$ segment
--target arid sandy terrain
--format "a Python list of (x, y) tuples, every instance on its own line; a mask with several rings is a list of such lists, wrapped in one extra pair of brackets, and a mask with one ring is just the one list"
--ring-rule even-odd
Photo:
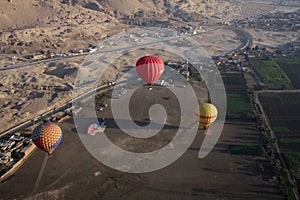
[[(72, 99), (72, 90), (74, 86), (74, 80), (78, 70), (82, 65), (86, 56), (79, 56), (79, 57), (35, 64), (17, 69), (8, 70), (0, 72), (0, 77), (2, 81), (0, 87), (0, 100), (1, 104), (0, 117), (1, 126), (0, 131), (4, 131), (13, 126), (30, 119), (37, 117), (48, 110), (59, 106)], [(166, 61), (183, 61), (180, 57), (170, 54), (149, 49), (147, 50), (131, 52), (123, 56), (111, 63), (101, 80), (105, 83), (115, 81), (117, 77), (121, 76), (125, 68), (133, 68), (137, 59), (146, 54), (152, 55), (158, 54)], [(222, 36), (217, 37), (211, 34), (205, 34), (193, 38), (202, 46), (208, 49), (210, 54), (231, 49), (237, 48), (240, 42), (239, 38), (231, 31), (225, 30)], [(224, 46), (220, 47), (217, 44), (224, 40)], [(218, 34), (222, 30), (217, 30), (212, 32)]]
[[(1, 198), (6, 199), (102, 199), (220, 199), (280, 199), (275, 184), (271, 182), (271, 177), (261, 176), (253, 159), (263, 159), (259, 157), (230, 155), (227, 145), (231, 143), (242, 144), (257, 144), (258, 134), (254, 124), (246, 122), (227, 122), (220, 139), (213, 151), (204, 159), (198, 159), (198, 151), (205, 135), (203, 130), (199, 129), (196, 139), (186, 153), (174, 163), (163, 169), (155, 172), (142, 174), (133, 174), (115, 171), (101, 164), (87, 152), (77, 135), (73, 120), (69, 119), (61, 124), (64, 134), (62, 143), (52, 156), (47, 157), (44, 152), (36, 151), (12, 177), (1, 185)], [(172, 128), (165, 128), (157, 136), (147, 139), (146, 143), (142, 140), (131, 140), (118, 129), (111, 117), (109, 99), (104, 100), (109, 104), (108, 108), (98, 112), (98, 116), (106, 118), (108, 127), (104, 133), (117, 145), (128, 150), (134, 150), (140, 152), (158, 148), (166, 144), (177, 130)], [(141, 117), (140, 113), (144, 113), (145, 103), (155, 99), (165, 102), (166, 109), (171, 113), (170, 123), (175, 125), (178, 115), (173, 108), (176, 104), (176, 99), (171, 97), (167, 102), (161, 98), (167, 92), (151, 91), (154, 95), (142, 96), (143, 93), (148, 92), (147, 88), (142, 88), (137, 91), (135, 102), (135, 107), (132, 111), (133, 118), (137, 120)]]
[[(212, 56), (225, 54), (237, 49), (245, 41), (229, 26), (240, 20), (251, 20), (265, 13), (281, 11), (290, 12), (299, 6), (299, 1), (294, 0), (168, 0), (96, 0), (1, 0), (0, 6), (0, 133), (22, 122), (36, 118), (46, 111), (64, 104), (73, 98), (72, 90), (77, 72), (88, 54), (82, 51), (89, 49), (101, 49), (100, 42), (116, 34), (137, 26), (153, 26), (157, 23), (161, 26), (178, 31), (182, 34), (190, 34), (192, 38)], [(163, 169), (152, 173), (142, 174), (133, 174), (116, 171), (102, 164), (90, 155), (79, 139), (73, 120), (69, 119), (60, 124), (64, 134), (63, 140), (53, 156), (47, 157), (44, 152), (36, 150), (16, 173), (11, 178), (0, 184), (0, 199), (205, 199), (209, 200), (222, 199), (281, 199), (274, 178), (260, 174), (256, 163), (267, 163), (263, 157), (230, 155), (227, 144), (260, 144), (259, 133), (254, 123), (232, 120), (227, 120), (222, 135), (212, 153), (202, 160), (197, 157), (199, 149), (204, 137), (204, 131), (199, 129), (197, 136), (189, 150), (178, 161)], [(141, 151), (145, 148), (158, 148), (166, 144), (176, 132), (172, 129), (167, 129), (161, 134), (149, 140), (146, 145), (138, 140), (130, 140), (118, 128), (114, 122), (109, 106), (97, 114), (107, 119), (108, 127), (105, 133), (113, 141), (122, 148)], [(131, 52), (112, 62), (102, 79), (102, 83), (113, 82), (129, 69), (133, 68), (137, 59), (146, 54), (157, 54), (165, 61), (183, 61), (178, 56), (159, 51), (147, 50)], [(299, 39), (299, 31), (278, 33), (261, 29), (245, 28), (254, 37), (253, 45), (277, 47)], [(148, 95), (141, 89), (141, 95), (135, 98), (136, 107), (133, 111), (133, 116), (140, 117), (144, 112), (142, 103), (157, 96)], [(171, 99), (166, 105), (171, 112), (174, 127), (178, 121), (178, 113), (172, 109), (178, 105)], [(40, 55), (49, 59), (33, 59), (33, 55)], [(110, 106), (110, 101), (106, 100)]]

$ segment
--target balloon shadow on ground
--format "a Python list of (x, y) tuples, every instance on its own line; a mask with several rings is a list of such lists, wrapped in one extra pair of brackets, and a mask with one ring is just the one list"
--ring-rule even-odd
[[(73, 128), (72, 131), (81, 134), (86, 134), (86, 132), (89, 126), (94, 123), (98, 123), (93, 119), (95, 118), (83, 118), (79, 120), (77, 120), (77, 123), (75, 123), (76, 128)], [(106, 127), (106, 129), (120, 129), (120, 128), (116, 123), (115, 119), (110, 118), (106, 118), (102, 120), (104, 120)], [(138, 129), (145, 129), (146, 126), (150, 124), (150, 120), (148, 119), (144, 119), (146, 120), (133, 120), (134, 123), (138, 125)], [(129, 125), (121, 128), (128, 129), (137, 129), (135, 128), (130, 126), (130, 124), (132, 121), (125, 119), (118, 119), (118, 121), (122, 121), (126, 126), (127, 122), (126, 124), (127, 120)], [(165, 123), (162, 130), (170, 129), (174, 130), (179, 129), (179, 127), (174, 125), (166, 124)], [(99, 123), (102, 119), (103, 118), (98, 118), (98, 121)], [(157, 123), (153, 122), (153, 124), (160, 125)]]

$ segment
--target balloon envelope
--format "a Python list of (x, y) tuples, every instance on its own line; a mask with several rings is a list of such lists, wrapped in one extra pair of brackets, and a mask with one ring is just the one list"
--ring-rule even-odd
[(164, 72), (164, 64), (162, 60), (158, 57), (154, 56), (145, 56), (141, 58), (136, 62), (136, 71), (139, 76), (140, 77), (141, 77), (144, 82), (148, 84), (152, 84), (156, 82)]
[(61, 128), (57, 125), (53, 123), (46, 123), (41, 125), (40, 125), (34, 129), (32, 136), (32, 140), (37, 147), (42, 150), (48, 153), (48, 154), (52, 154), (55, 149), (60, 143), (62, 139), (62, 132)]
[(196, 107), (195, 114), (196, 116), (199, 120), (201, 126), (206, 129), (207, 128), (216, 120), (218, 113), (217, 109), (213, 104), (207, 103), (202, 103), (197, 109)]
[(104, 121), (97, 123), (93, 123), (90, 125), (89, 126), (87, 130), (87, 134), (91, 135), (95, 135), (97, 133), (103, 133), (104, 129), (105, 131), (106, 126)]

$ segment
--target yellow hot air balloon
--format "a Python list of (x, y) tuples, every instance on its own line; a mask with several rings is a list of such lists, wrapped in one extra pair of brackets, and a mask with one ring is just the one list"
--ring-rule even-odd
[(196, 107), (195, 114), (196, 116), (199, 120), (201, 126), (205, 129), (206, 129), (216, 120), (218, 113), (217, 109), (213, 104), (207, 103), (202, 103), (197, 109)]

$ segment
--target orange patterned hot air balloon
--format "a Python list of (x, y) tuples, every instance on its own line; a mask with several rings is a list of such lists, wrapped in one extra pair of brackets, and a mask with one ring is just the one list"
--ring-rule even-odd
[(196, 107), (195, 114), (196, 116), (199, 120), (201, 126), (205, 129), (206, 129), (216, 120), (218, 113), (217, 109), (213, 104), (207, 103), (202, 103), (197, 109)]
[(32, 136), (32, 140), (35, 145), (40, 149), (46, 152), (50, 155), (52, 154), (55, 149), (60, 143), (62, 139), (62, 132), (61, 128), (57, 125), (53, 123), (49, 122), (51, 123), (47, 123), (40, 125), (34, 129)]

